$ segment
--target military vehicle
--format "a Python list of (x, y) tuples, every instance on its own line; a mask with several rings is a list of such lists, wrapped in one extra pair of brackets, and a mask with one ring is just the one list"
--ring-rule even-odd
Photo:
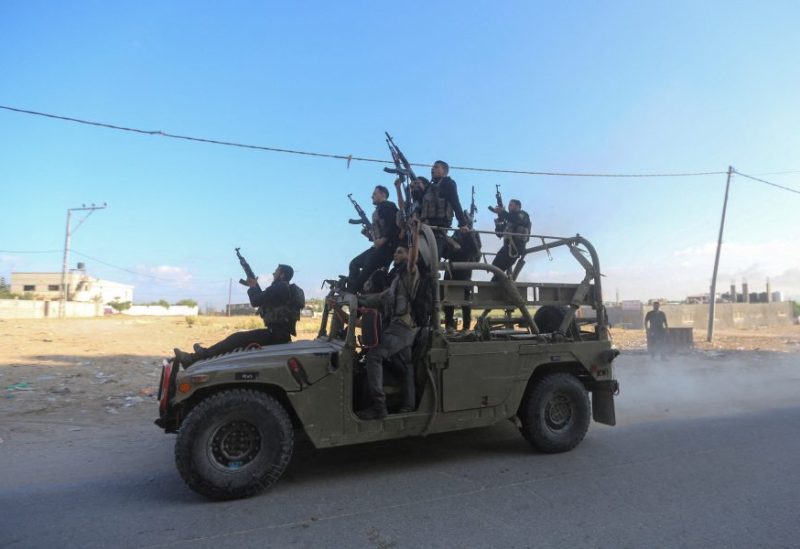
[[(584, 237), (534, 237), (543, 244), (525, 249), (522, 258), (538, 253), (567, 249), (586, 273), (576, 284), (516, 281), (522, 261), (511, 276), (486, 262), (439, 264), (433, 232), (423, 224), (420, 233), (420, 264), (427, 269), (432, 306), (430, 327), (420, 328), (413, 350), (417, 389), (417, 408), (411, 413), (393, 413), (393, 397), (399, 397), (399, 385), (388, 370), (384, 378), (390, 414), (384, 419), (360, 420), (355, 413), (364, 397), (362, 387), (364, 351), (357, 323), (358, 307), (356, 297), (333, 283), (330, 297), (348, 314), (347, 322), (325, 306), (317, 339), (234, 352), (200, 361), (183, 370), (171, 360), (163, 365), (157, 424), (168, 433), (177, 433), (175, 456), (178, 471), (190, 488), (211, 499), (232, 499), (249, 496), (269, 487), (280, 478), (292, 456), (295, 438), (302, 432), (317, 449), (488, 426), (511, 419), (536, 450), (547, 453), (570, 451), (583, 440), (592, 417), (599, 423), (615, 425), (614, 396), (618, 390), (611, 366), (618, 352), (610, 340), (602, 298), (599, 260), (593, 246)], [(474, 331), (451, 332), (440, 328), (439, 315), (443, 305), (468, 306), (483, 312)], [(440, 268), (485, 271), (496, 277), (493, 282), (440, 280)], [(473, 288), (471, 296), (465, 296), (464, 288)], [(578, 318), (578, 310), (592, 312)]]

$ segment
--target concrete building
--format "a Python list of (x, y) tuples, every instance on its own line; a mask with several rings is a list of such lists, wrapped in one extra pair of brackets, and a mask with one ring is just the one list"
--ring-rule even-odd
[[(80, 268), (68, 271), (66, 279), (67, 291), (67, 301), (82, 302), (98, 302), (104, 304), (114, 301), (124, 302), (133, 300), (133, 292), (134, 286), (92, 277), (87, 274), (82, 264), (78, 264)], [(20, 294), (31, 293), (38, 299), (56, 301), (62, 298), (62, 274), (57, 272), (11, 272), (10, 292)]]

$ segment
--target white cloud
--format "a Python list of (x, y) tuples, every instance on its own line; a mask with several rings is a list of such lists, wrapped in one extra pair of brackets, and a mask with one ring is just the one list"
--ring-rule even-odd
[(139, 280), (142, 283), (154, 284), (163, 283), (173, 286), (186, 287), (192, 282), (193, 276), (187, 268), (168, 265), (159, 265), (157, 266), (141, 266), (136, 270), (140, 273)]
[(23, 264), (24, 266), (24, 259), (20, 257), (11, 255), (0, 255), (0, 273), (3, 273), (3, 275), (9, 274), (13, 271), (18, 271)]

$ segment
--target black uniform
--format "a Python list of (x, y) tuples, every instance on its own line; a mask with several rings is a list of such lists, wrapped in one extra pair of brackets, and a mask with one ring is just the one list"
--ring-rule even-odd
[(363, 289), (363, 285), (376, 270), (389, 266), (392, 261), (393, 255), (399, 241), (399, 228), (396, 222), (398, 207), (392, 202), (387, 200), (377, 205), (372, 216), (372, 231), (371, 238), (373, 242), (381, 238), (386, 238), (387, 242), (377, 248), (372, 246), (351, 260), (349, 267), (348, 288), (351, 292), (359, 292)]
[(254, 343), (264, 346), (291, 342), (291, 336), (296, 334), (295, 330), (296, 318), (291, 306), (291, 292), (289, 283), (282, 281), (276, 281), (262, 291), (259, 285), (248, 289), (248, 295), (252, 306), (261, 308), (261, 314), (265, 324), (265, 328), (235, 333), (206, 349), (195, 353), (195, 360), (207, 358), (232, 351), (237, 348), (242, 348)]
[[(459, 227), (468, 225), (469, 220), (463, 211), (458, 195), (455, 181), (446, 176), (439, 179), (434, 179), (423, 191), (415, 190), (413, 194), (414, 201), (421, 204), (419, 215), (422, 222), (431, 226), (442, 227), (451, 227), (453, 216), (457, 217)], [(453, 251), (447, 243), (445, 230), (435, 231), (435, 233), (439, 257), (449, 258)]]
[[(526, 242), (529, 240), (528, 236), (516, 237), (511, 237), (498, 234), (504, 241), (503, 245), (498, 252), (492, 264), (504, 271), (508, 271), (512, 267), (524, 250)], [(526, 235), (530, 235), (531, 225), (531, 220), (529, 214), (523, 210), (512, 213), (505, 210), (498, 215), (498, 219), (495, 222), (497, 232), (521, 233)]]
[(658, 352), (663, 359), (666, 353), (666, 338), (668, 325), (665, 313), (661, 309), (649, 311), (645, 316), (645, 324), (647, 336), (647, 345), (649, 354), (654, 358)]
[[(479, 262), (481, 257), (481, 245), (480, 234), (471, 232), (464, 234), (457, 230), (452, 237), (461, 247), (459, 250), (453, 252), (450, 258), (452, 261), (469, 262)], [(467, 281), (472, 279), (472, 270), (452, 270), (452, 272), (446, 270), (444, 278), (447, 280), (452, 280)], [(455, 329), (456, 325), (454, 317), (454, 306), (444, 306), (445, 322), (445, 326), (451, 328)], [(471, 307), (462, 305), (463, 325), (463, 329), (469, 329), (471, 322)], [(472, 293), (472, 288), (464, 288), (464, 298), (468, 301)]]

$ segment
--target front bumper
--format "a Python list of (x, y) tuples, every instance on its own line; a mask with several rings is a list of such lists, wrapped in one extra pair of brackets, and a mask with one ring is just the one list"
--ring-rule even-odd
[(159, 385), (158, 402), (159, 400), (159, 418), (154, 423), (159, 427), (164, 429), (166, 433), (173, 433), (177, 431), (180, 421), (177, 411), (169, 405), (175, 395), (176, 389), (176, 382), (179, 369), (179, 364), (173, 359), (168, 360), (164, 359), (162, 363), (161, 379)]

